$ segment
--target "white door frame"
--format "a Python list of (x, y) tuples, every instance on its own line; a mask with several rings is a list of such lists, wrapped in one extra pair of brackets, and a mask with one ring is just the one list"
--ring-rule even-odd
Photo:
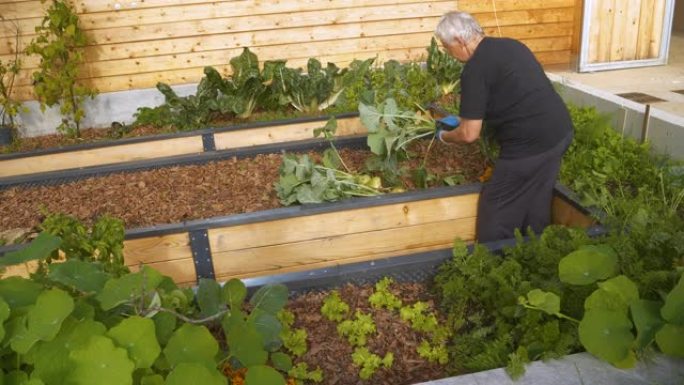
[(665, 7), (661, 45), (658, 58), (650, 59), (632, 60), (595, 63), (588, 63), (588, 57), (590, 38), (589, 34), (591, 25), (593, 0), (583, 0), (583, 16), (581, 34), (581, 40), (579, 64), (579, 72), (588, 72), (619, 69), (649, 66), (659, 65), (663, 65), (667, 63), (672, 30), (672, 23), (674, 12), (675, 0), (665, 0)]

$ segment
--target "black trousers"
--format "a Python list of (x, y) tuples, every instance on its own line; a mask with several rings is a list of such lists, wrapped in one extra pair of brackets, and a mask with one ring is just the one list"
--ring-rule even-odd
[(476, 232), (477, 241), (481, 243), (504, 239), (513, 237), (516, 228), (525, 233), (529, 226), (537, 235), (550, 223), (553, 191), (559, 172), (561, 159), (571, 142), (574, 135), (570, 134), (550, 150), (530, 157), (515, 159), (499, 159), (496, 163), (492, 176), (484, 185), (479, 198)]

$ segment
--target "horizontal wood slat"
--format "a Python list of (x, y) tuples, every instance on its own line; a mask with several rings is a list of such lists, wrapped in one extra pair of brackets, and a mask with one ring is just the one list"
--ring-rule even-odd
[(402, 255), (423, 251), (451, 247), (454, 237), (458, 236), (466, 241), (474, 240), (475, 218), (471, 217), (405, 227), (349, 234), (302, 242), (231, 251), (213, 253), (214, 268), (217, 279), (222, 281), (231, 278), (241, 278), (298, 271)]
[(109, 164), (138, 160), (151, 159), (169, 156), (198, 153), (203, 151), (203, 145), (201, 137), (193, 137), (169, 139), (147, 143), (136, 143), (111, 147), (97, 148), (63, 153), (40, 155), (29, 159), (23, 158), (10, 159), (0, 161), (0, 177), (16, 176), (21, 175)]
[(586, 215), (571, 204), (557, 196), (553, 198), (552, 207), (552, 223), (570, 227), (575, 227), (586, 228), (597, 223), (591, 217)]

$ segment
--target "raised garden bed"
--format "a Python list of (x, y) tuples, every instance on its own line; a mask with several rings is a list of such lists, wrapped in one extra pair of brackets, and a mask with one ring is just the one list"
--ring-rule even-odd
[[(228, 151), (256, 146), (283, 143), (311, 139), (314, 129), (322, 126), (330, 118), (329, 117), (303, 118), (263, 122), (185, 132), (147, 136), (69, 146), (58, 148), (7, 154), (0, 154), (0, 185), (5, 185), (15, 180), (28, 180), (16, 177), (25, 176), (48, 176), (56, 172), (86, 168), (95, 169), (110, 165), (119, 165), (142, 161), (155, 161), (171, 157)], [(336, 115), (338, 126), (338, 136), (342, 137), (365, 134), (366, 130), (360, 122), (356, 113)]]

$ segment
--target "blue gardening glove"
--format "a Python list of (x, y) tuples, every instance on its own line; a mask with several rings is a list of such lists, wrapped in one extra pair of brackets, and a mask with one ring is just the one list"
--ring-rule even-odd
[(451, 131), (455, 129), (459, 126), (460, 122), (459, 118), (453, 115), (449, 115), (440, 119), (436, 120), (435, 124), (436, 126), (435, 137), (439, 139), (441, 142), (446, 143), (442, 138), (442, 134), (447, 131)]

